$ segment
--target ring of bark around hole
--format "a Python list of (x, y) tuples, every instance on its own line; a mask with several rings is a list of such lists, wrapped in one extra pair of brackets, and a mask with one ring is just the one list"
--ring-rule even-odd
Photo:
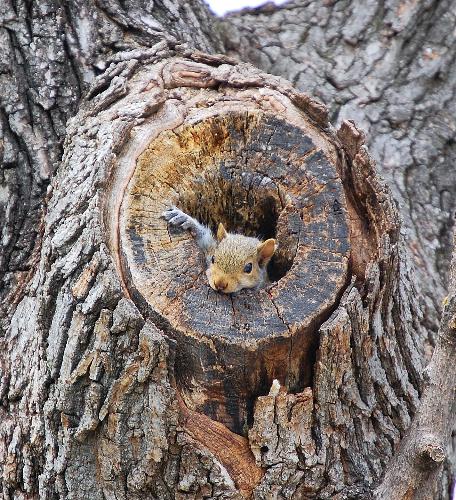
[[(316, 328), (330, 314), (348, 279), (349, 234), (343, 187), (338, 176), (333, 145), (317, 137), (311, 127), (297, 126), (269, 113), (250, 111), (225, 113), (193, 121), (189, 120), (176, 129), (163, 131), (151, 142), (138, 158), (134, 172), (125, 192), (120, 213), (120, 237), (122, 266), (132, 298), (144, 308), (165, 333), (176, 341), (176, 381), (186, 405), (223, 423), (237, 433), (245, 433), (255, 396), (268, 392), (274, 378), (291, 391), (297, 391), (310, 384), (317, 340)], [(210, 288), (206, 277), (203, 257), (190, 234), (168, 226), (160, 214), (171, 205), (176, 205), (213, 229), (221, 221), (229, 231), (266, 238), (276, 237), (279, 248), (268, 269), (271, 283), (260, 290), (244, 290), (232, 296), (217, 293)]]

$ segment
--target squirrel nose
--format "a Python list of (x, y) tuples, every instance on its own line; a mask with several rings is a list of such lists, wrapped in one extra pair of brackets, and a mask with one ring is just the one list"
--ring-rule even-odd
[(222, 291), (226, 289), (228, 285), (227, 281), (219, 280), (214, 283), (216, 289), (220, 291)]

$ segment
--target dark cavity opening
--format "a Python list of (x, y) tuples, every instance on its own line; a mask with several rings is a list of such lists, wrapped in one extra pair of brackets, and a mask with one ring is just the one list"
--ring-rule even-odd
[(178, 206), (202, 223), (208, 226), (215, 234), (219, 223), (222, 222), (228, 231), (262, 239), (276, 238), (280, 247), (267, 267), (270, 280), (275, 282), (281, 279), (291, 267), (293, 260), (293, 249), (288, 249), (286, 244), (277, 235), (277, 224), (283, 205), (279, 187), (269, 178), (257, 173), (239, 171), (229, 167), (226, 161), (221, 163), (218, 172), (192, 179), (191, 184), (186, 184), (185, 191), (180, 189)]

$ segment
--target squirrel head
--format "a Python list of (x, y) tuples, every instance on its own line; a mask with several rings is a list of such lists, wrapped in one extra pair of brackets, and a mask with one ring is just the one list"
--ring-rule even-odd
[(263, 242), (258, 239), (241, 235), (228, 233), (221, 222), (217, 231), (217, 244), (213, 253), (209, 258), (209, 266), (207, 270), (207, 275), (210, 285), (214, 290), (226, 293), (233, 293), (245, 288), (253, 288), (262, 284), (266, 276), (266, 267), (275, 252), (277, 245), (275, 239), (269, 239)]

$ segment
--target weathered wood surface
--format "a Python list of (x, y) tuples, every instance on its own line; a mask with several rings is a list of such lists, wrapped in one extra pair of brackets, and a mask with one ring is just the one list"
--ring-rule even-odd
[(408, 2), (401, 0), (390, 0), (382, 4), (357, 0), (321, 2), (293, 0), (276, 9), (270, 4), (262, 8), (246, 10), (223, 19), (221, 28), (227, 52), (255, 65), (265, 71), (288, 79), (299, 89), (316, 97), (327, 106), (332, 123), (337, 126), (347, 119), (353, 119), (366, 134), (370, 152), (399, 205), (409, 251), (412, 256), (416, 279), (422, 294), (424, 321), (432, 344), (432, 337), (437, 331), (447, 281), (456, 203), (456, 180), (455, 101), (456, 75), (454, 60), (456, 55), (456, 36), (454, 29), (456, 6), (454, 0)]
[[(1, 495), (5, 498), (239, 498), (251, 494), (256, 498), (369, 498), (417, 407), (422, 360), (420, 340), (435, 331), (445, 274), (454, 199), (454, 79), (454, 10), (451, 0), (377, 3), (341, 2), (289, 2), (285, 7), (229, 19), (230, 29), (217, 29), (201, 2), (104, 2), (40, 0), (29, 5), (13, 0), (0, 5), (0, 224), (3, 232), (0, 242), (0, 433)], [(179, 94), (188, 83), (222, 90), (229, 76), (234, 87), (250, 89), (258, 106), (276, 87), (325, 128), (328, 111), (285, 83), (248, 67), (234, 69), (231, 58), (194, 53), (192, 61), (207, 64), (205, 76), (169, 72), (158, 76), (164, 86), (136, 88), (134, 77), (156, 59), (175, 56), (173, 49), (182, 41), (205, 52), (222, 51), (221, 36), (227, 40), (226, 49), (288, 79), (325, 102), (334, 123), (341, 124), (340, 140), (348, 154), (340, 176), (352, 189), (354, 205), (365, 215), (349, 239), (359, 249), (370, 249), (372, 253), (351, 253), (349, 272), (355, 286), (348, 286), (333, 316), (319, 328), (320, 347), (311, 387), (292, 395), (274, 385), (269, 395), (258, 397), (248, 438), (234, 434), (222, 425), (182, 404), (175, 387), (175, 347), (125, 294), (101, 212), (106, 191), (113, 192), (108, 168), (125, 146), (132, 147), (132, 158), (145, 148), (134, 149), (140, 123), (162, 112), (174, 86)], [(400, 201), (411, 257), (405, 252), (396, 209), (378, 180), (363, 146), (363, 137), (345, 118), (355, 118), (368, 133), (369, 148)], [(449, 498), (449, 459), (443, 476), (435, 466), (422, 492), (430, 498)], [(65, 122), (76, 112), (80, 99), (98, 74), (87, 109), (66, 129)], [(115, 103), (130, 92), (138, 98), (127, 107), (115, 108)], [(421, 469), (412, 471), (414, 486), (424, 477)], [(226, 64), (231, 68), (222, 79), (217, 69)], [(183, 117), (175, 115), (176, 128)]]
[[(192, 408), (203, 412), (241, 434), (247, 429), (248, 407), (259, 393), (266, 394), (273, 380), (277, 379), (294, 392), (310, 384), (317, 340), (315, 326), (328, 316), (348, 279), (349, 235), (343, 189), (336, 168), (338, 159), (334, 145), (304, 116), (298, 121), (296, 111), (274, 115), (252, 107), (249, 92), (231, 92), (231, 102), (227, 106), (224, 92), (210, 91), (203, 96), (199, 91), (193, 100), (186, 90), (185, 121), (180, 127), (160, 133), (138, 157), (137, 166), (125, 193), (115, 193), (116, 198), (123, 197), (119, 226), (119, 237), (126, 284), (133, 297), (143, 299), (164, 331), (176, 340), (176, 377), (186, 403)], [(262, 290), (240, 292), (232, 296), (216, 293), (208, 285), (203, 257), (189, 235), (170, 230), (160, 214), (168, 205), (177, 205), (213, 228), (222, 221), (229, 231), (277, 238), (279, 245), (278, 255), (271, 263), (269, 273), (276, 280)], [(284, 101), (283, 96), (270, 92), (270, 100)], [(210, 108), (202, 109), (202, 99), (213, 102)], [(153, 129), (155, 123), (149, 122), (146, 127)]]
[[(367, 494), (378, 479), (417, 407), (420, 382), (420, 335), (413, 337), (411, 331), (420, 329), (407, 269), (401, 262), (402, 245), (398, 215), (387, 189), (379, 182), (359, 131), (348, 121), (337, 132), (328, 124), (324, 108), (296, 91), (287, 82), (225, 58), (196, 55), (178, 59), (161, 44), (139, 64), (134, 59), (115, 64), (95, 83), (79, 113), (69, 124), (63, 164), (54, 181), (46, 219), (40, 266), (31, 284), (32, 294), (21, 301), (13, 317), (9, 337), (11, 349), (6, 372), (12, 374), (2, 388), (9, 401), (9, 415), (2, 422), (3, 432), (32, 443), (33, 447), (4, 447), (3, 491), (8, 494), (19, 486), (46, 497), (54, 492), (73, 498), (135, 498), (188, 496), (268, 498), (270, 490), (282, 498), (329, 497), (339, 494)], [(245, 364), (241, 368), (258, 374), (252, 394), (264, 394), (250, 403), (253, 417), (244, 436), (234, 433), (223, 424), (225, 414), (207, 411), (209, 401), (199, 407), (196, 394), (185, 385), (193, 365), (184, 370), (185, 354), (192, 351), (170, 325), (196, 330), (190, 315), (183, 320), (155, 289), (155, 274), (135, 274), (125, 231), (140, 215), (150, 237), (159, 247), (168, 230), (157, 216), (167, 201), (178, 200), (177, 194), (147, 212), (133, 211), (131, 199), (140, 183), (147, 147), (159, 145), (167, 130), (174, 130), (173, 138), (205, 124), (204, 118), (185, 125), (192, 104), (203, 114), (213, 112), (207, 123), (229, 123), (241, 116), (253, 116), (255, 126), (268, 123), (272, 113), (291, 124), (290, 131), (302, 130), (324, 153), (334, 164), (325, 166), (338, 176), (312, 173), (312, 152), (302, 159), (308, 185), (319, 186), (327, 198), (312, 211), (300, 198), (302, 191), (293, 187), (301, 169), (287, 179), (283, 199), (292, 198), (290, 211), (277, 209), (277, 236), (290, 234), (290, 216), (302, 210), (304, 228), (314, 220), (343, 229), (335, 243), (348, 245), (344, 226), (349, 229), (349, 246), (342, 247), (339, 286), (332, 289), (334, 313), (328, 303), (309, 325), (290, 308), (288, 322), (304, 325), (318, 341), (315, 364), (303, 364), (304, 375), (296, 369), (295, 394), (287, 392), (287, 381), (268, 387), (272, 375)], [(175, 258), (192, 258), (191, 272), (202, 265), (187, 235), (174, 235), (166, 241)], [(280, 303), (280, 281), (295, 279), (297, 258), (306, 267), (305, 234), (296, 238), (299, 248), (287, 273), (269, 289)], [(15, 404), (38, 408), (32, 416), (18, 422)], [(260, 172), (280, 184), (263, 160), (257, 164)], [(235, 114), (216, 110), (219, 97)], [(242, 225), (246, 211), (233, 218)], [(41, 475), (38, 487), (33, 475), (39, 469)], [(184, 177), (173, 181), (178, 192)], [(205, 217), (228, 217), (216, 211)], [(321, 237), (321, 247), (334, 244)], [(157, 269), (157, 260), (150, 258), (151, 269)], [(39, 459), (41, 466), (24, 466)], [(340, 204), (334, 212), (335, 191)], [(245, 292), (244, 298), (254, 297), (254, 292)], [(15, 338), (23, 339), (19, 350)]]

